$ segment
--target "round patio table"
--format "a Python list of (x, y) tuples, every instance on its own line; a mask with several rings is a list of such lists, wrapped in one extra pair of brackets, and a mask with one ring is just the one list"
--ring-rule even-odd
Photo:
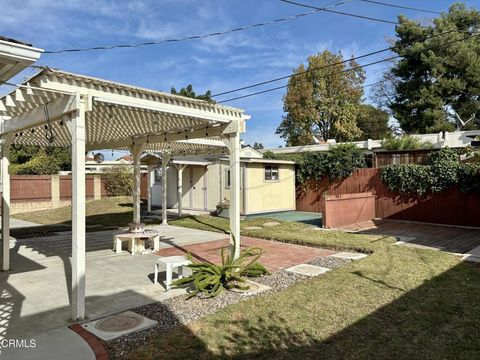
[(114, 233), (113, 238), (113, 247), (114, 251), (118, 254), (122, 252), (122, 245), (123, 241), (128, 241), (128, 248), (132, 256), (137, 252), (143, 252), (145, 249), (145, 242), (149, 240), (153, 242), (153, 250), (158, 252), (159, 248), (159, 232), (155, 230), (145, 230), (141, 232), (133, 232), (125, 231)]

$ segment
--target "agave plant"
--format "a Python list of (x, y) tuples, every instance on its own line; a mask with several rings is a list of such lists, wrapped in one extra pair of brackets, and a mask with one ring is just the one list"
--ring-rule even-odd
[[(186, 255), (192, 263), (188, 267), (192, 268), (192, 275), (172, 282), (174, 286), (179, 286), (192, 283), (196, 289), (190, 294), (189, 298), (201, 293), (209, 297), (215, 297), (225, 289), (229, 290), (235, 288), (241, 290), (248, 290), (248, 286), (243, 284), (246, 282), (245, 277), (254, 277), (269, 274), (269, 271), (261, 264), (258, 261), (264, 251), (258, 247), (251, 247), (241, 252), (238, 258), (235, 259), (233, 250), (235, 247), (233, 245), (226, 256), (223, 246), (221, 250), (221, 264), (214, 264), (207, 262), (199, 262), (194, 260), (191, 254)], [(236, 240), (233, 236), (234, 245)]]

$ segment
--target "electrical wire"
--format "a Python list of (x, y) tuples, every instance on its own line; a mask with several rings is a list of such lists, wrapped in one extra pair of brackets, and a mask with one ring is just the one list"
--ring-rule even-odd
[(415, 11), (429, 13), (439, 15), (443, 14), (444, 13), (436, 11), (430, 10), (422, 9), (411, 7), (394, 4), (382, 2), (381, 1), (369, 0), (357, 0), (359, 1), (367, 3), (375, 4), (390, 7), (402, 9)]
[[(419, 50), (404, 53), (394, 56), (376, 61), (346, 69), (328, 74), (326, 75), (334, 75), (356, 70), (374, 65), (385, 62), (397, 59), (406, 55), (423, 51), (426, 49), (421, 49)], [(223, 103), (254, 96), (286, 88), (288, 87), (288, 84), (256, 92), (228, 99), (220, 101), (217, 101), (217, 103)], [(442, 45), (449, 45), (458, 42), (467, 40), (478, 37), (480, 36), (480, 34), (475, 34), (463, 39), (459, 39), (448, 42)]]
[(395, 21), (378, 18), (367, 16), (332, 10), (325, 8), (321, 8), (314, 6), (293, 1), (287, 0), (279, 0), (279, 1), (290, 4), (315, 10), (320, 11), (332, 13), (361, 19), (366, 20), (384, 23), (395, 25), (398, 25), (399, 23)]
[[(354, 57), (334, 63), (323, 66), (310, 69), (298, 73), (286, 75), (271, 79), (237, 88), (212, 95), (212, 97), (216, 97), (240, 91), (275, 82), (293, 77), (299, 76), (303, 74), (322, 69), (330, 67), (347, 63), (353, 60), (358, 60), (385, 52), (393, 50), (394, 46), (391, 46)], [(458, 30), (449, 30), (445, 32), (425, 37), (423, 40), (415, 40), (404, 43), (404, 45), (410, 45), (417, 42), (422, 41), (428, 40), (436, 37), (446, 35), (453, 32), (463, 31)]]
[(318, 13), (327, 9), (327, 8), (339, 6), (352, 1), (353, 0), (343, 0), (327, 6), (319, 8), (316, 8), (312, 11), (297, 14), (290, 16), (275, 19), (254, 24), (247, 25), (222, 31), (176, 38), (132, 44), (125, 44), (101, 46), (55, 50), (48, 50), (44, 51), (44, 54), (56, 54), (76, 52), (81, 52), (99, 50), (108, 50), (120, 48), (134, 48), (155, 45), (201, 39), (228, 34), (251, 29), (288, 21)]

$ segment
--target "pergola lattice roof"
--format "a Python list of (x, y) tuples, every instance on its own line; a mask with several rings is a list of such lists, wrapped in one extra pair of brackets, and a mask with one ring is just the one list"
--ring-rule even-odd
[[(27, 80), (23, 85), (0, 100), (0, 114), (4, 118), (3, 131), (13, 133), (12, 142), (16, 144), (65, 147), (70, 146), (71, 138), (68, 126), (68, 113), (75, 110), (78, 94), (87, 97), (87, 109), (85, 117), (86, 135), (86, 146), (88, 150), (111, 148), (126, 148), (137, 143), (145, 143), (145, 150), (185, 154), (213, 152), (223, 151), (224, 145), (219, 138), (232, 121), (249, 119), (242, 110), (179, 96), (67, 72), (47, 68)], [(48, 139), (50, 133), (53, 137)]]

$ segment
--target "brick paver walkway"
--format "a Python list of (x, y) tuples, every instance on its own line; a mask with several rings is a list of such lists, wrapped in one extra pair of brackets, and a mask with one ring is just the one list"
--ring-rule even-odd
[[(319, 248), (290, 244), (273, 241), (246, 237), (241, 237), (241, 248), (245, 248), (253, 246), (262, 248), (264, 253), (259, 261), (271, 271), (276, 271), (296, 265), (309, 262), (315, 259), (332, 255), (337, 252)], [(161, 256), (183, 255), (190, 252), (198, 260), (216, 263), (221, 263), (220, 252), (222, 247), (228, 246), (229, 239), (221, 240), (204, 243), (161, 249), (157, 254)]]

